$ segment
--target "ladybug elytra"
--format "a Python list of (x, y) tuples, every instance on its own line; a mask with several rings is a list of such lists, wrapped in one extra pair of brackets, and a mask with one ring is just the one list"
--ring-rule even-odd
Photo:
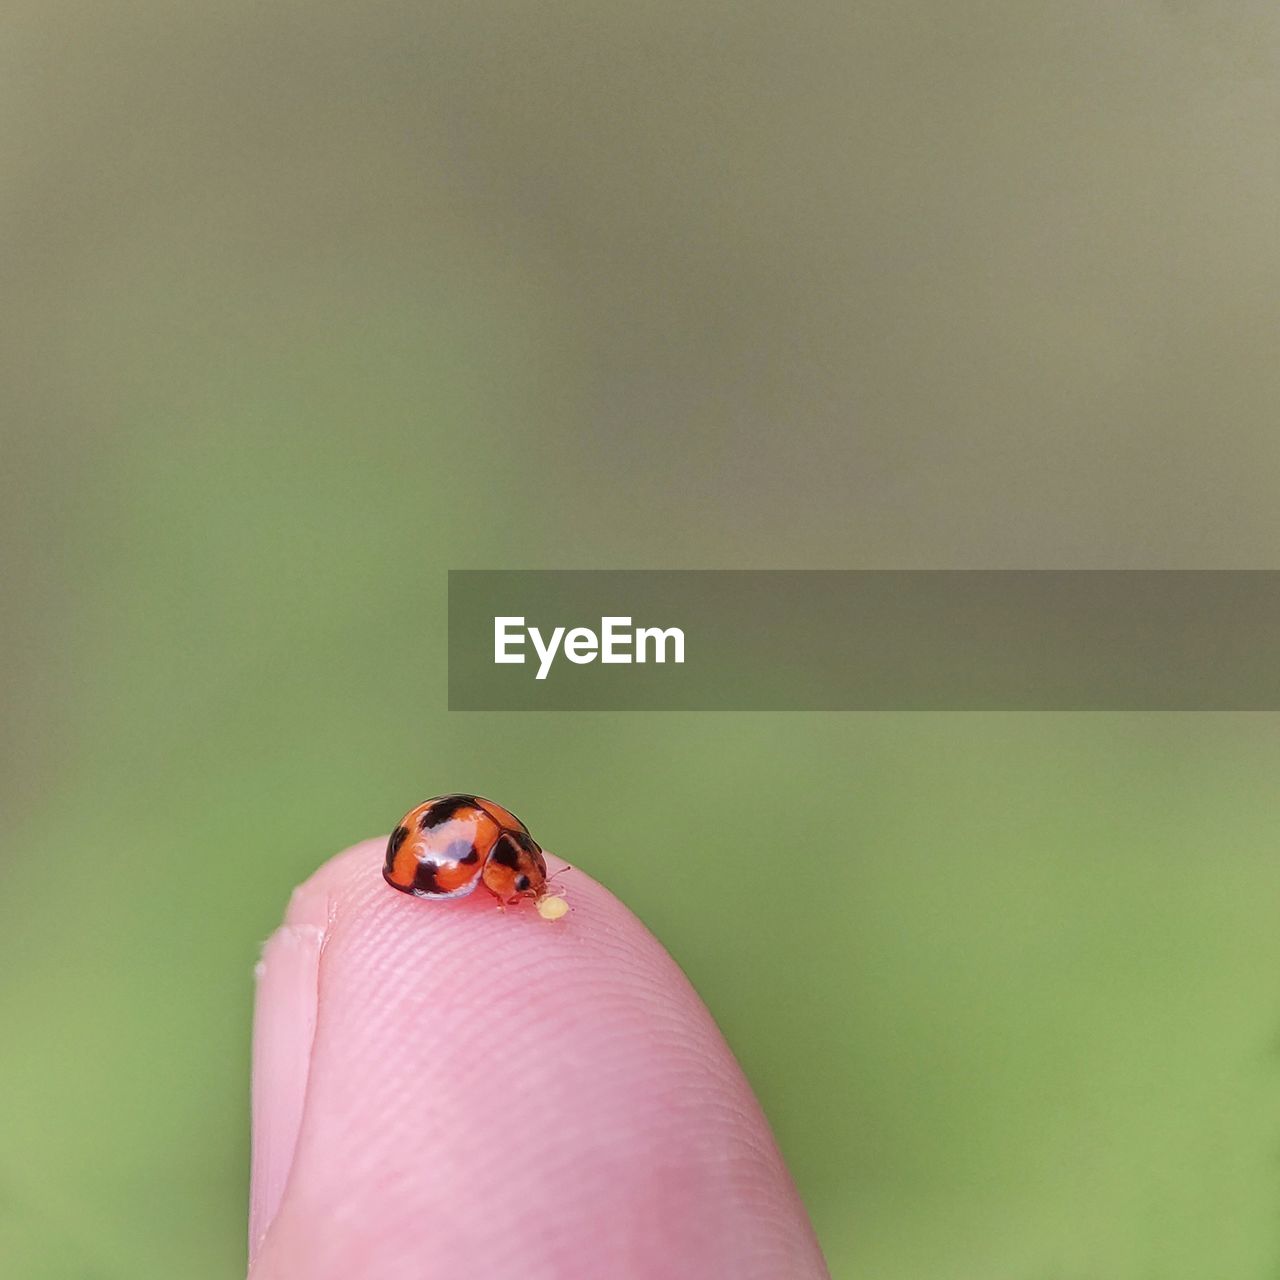
[(547, 885), (547, 871), (543, 852), (518, 817), (493, 802), (473, 795), (451, 794), (426, 801), (409, 811), (393, 831), (388, 842), (383, 877), (396, 890), (422, 898), (441, 900), (466, 897), (481, 883), (502, 905), (526, 898), (543, 899)]

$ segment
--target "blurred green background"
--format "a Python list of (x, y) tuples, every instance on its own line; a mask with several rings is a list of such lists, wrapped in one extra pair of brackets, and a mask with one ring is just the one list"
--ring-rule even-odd
[(1280, 1272), (1280, 862), (1276, 855), (1280, 717), (1255, 715), (446, 715), (443, 603), (447, 567), (1277, 566), (1280, 384), (1280, 15), (1272, 3), (731, 2), (168, 3), (10, 0), (0, 18), (0, 357), (3, 767), (0, 863), (0, 1273), (25, 1278), (226, 1277), (243, 1269), (251, 968), (293, 885), (326, 857), (435, 791), (475, 789), (515, 808), (548, 845), (608, 883), (657, 931), (703, 993), (760, 1092), (838, 1276), (897, 1280), (1273, 1280)]

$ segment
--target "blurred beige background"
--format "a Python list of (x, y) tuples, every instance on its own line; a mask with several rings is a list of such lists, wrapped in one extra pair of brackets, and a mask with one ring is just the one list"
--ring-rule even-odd
[(3, 770), (0, 803), (0, 1271), (20, 1277), (225, 1277), (243, 1266), (247, 1025), (253, 960), (295, 882), (342, 844), (381, 830), (424, 794), (462, 788), (493, 795), (621, 894), (659, 933), (708, 999), (765, 1102), (838, 1276), (902, 1280), (1268, 1280), (1279, 1260), (1276, 717), (446, 715), (443, 576), (447, 567), (1276, 566), (1279, 543), (1280, 11), (1257, 3), (797, 3), (97, 4), (16, 1), (0, 17), (0, 361)]

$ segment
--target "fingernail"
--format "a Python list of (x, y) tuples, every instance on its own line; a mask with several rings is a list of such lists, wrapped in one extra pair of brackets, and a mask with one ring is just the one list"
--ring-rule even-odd
[(257, 980), (253, 1036), (252, 1091), (252, 1148), (249, 1223), (249, 1258), (252, 1263), (279, 1209), (293, 1162), (304, 1107), (317, 1014), (319, 963), (325, 935), (324, 905), (299, 893), (291, 904), (288, 921), (269, 938), (255, 972)]

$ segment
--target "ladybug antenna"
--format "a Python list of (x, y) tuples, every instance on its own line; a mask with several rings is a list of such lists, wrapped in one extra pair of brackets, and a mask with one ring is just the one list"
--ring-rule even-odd
[(566, 863), (564, 866), (547, 877), (548, 884), (552, 880), (568, 871), (573, 869), (571, 865)]

